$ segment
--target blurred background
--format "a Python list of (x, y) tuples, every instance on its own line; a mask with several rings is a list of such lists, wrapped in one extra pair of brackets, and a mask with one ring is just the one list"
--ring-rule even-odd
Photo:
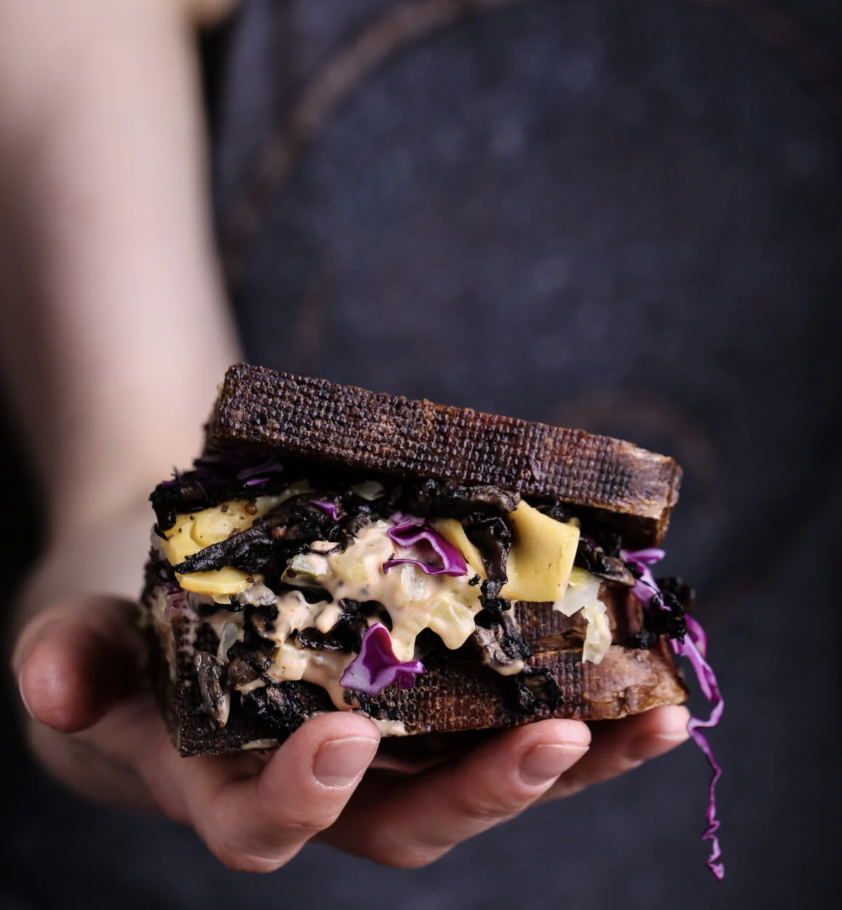
[[(693, 582), (727, 710), (711, 740), (724, 771), (718, 795), (727, 878), (718, 885), (704, 867), (707, 764), (691, 744), (624, 777), (481, 836), (426, 870), (397, 872), (314, 846), (273, 876), (253, 880), (218, 867), (193, 835), (162, 820), (138, 819), (89, 805), (64, 792), (28, 760), (15, 736), (8, 698), (3, 704), (4, 824), (0, 830), (0, 907), (228, 908), (248, 901), (281, 908), (394, 906), (411, 910), (490, 907), (587, 908), (830, 907), (840, 846), (839, 561), (842, 292), (842, 4), (829, 0), (248, 0), (228, 25), (202, 40), (214, 151), (213, 199), (230, 292), (249, 361), (342, 382), (614, 435), (674, 456), (685, 468), (685, 487), (668, 536), (664, 570)], [(8, 418), (2, 426), (6, 510), (0, 560), (7, 591), (23, 574), (39, 532), (37, 498)], [(173, 896), (169, 906), (158, 896), (164, 880)]]

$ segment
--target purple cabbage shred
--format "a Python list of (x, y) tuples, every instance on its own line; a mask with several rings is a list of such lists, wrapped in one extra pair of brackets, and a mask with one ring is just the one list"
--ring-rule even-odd
[(253, 454), (235, 449), (226, 450), (206, 453), (194, 461), (194, 474), (197, 480), (204, 485), (214, 487), (230, 482), (232, 476), (246, 487), (264, 485), (272, 479), (270, 475), (283, 471), (283, 466), (275, 457), (270, 457), (255, 465)]
[(396, 683), (400, 689), (412, 689), (417, 675), (426, 672), (423, 664), (416, 660), (405, 662), (399, 662), (392, 648), (391, 636), (385, 626), (376, 622), (364, 634), (358, 656), (348, 666), (340, 679), (340, 685), (347, 689), (360, 692), (371, 697), (379, 696), (389, 685)]
[(383, 565), (384, 574), (395, 565), (408, 564), (414, 565), (428, 575), (444, 575), (461, 576), (467, 574), (467, 564), (460, 551), (437, 532), (428, 526), (423, 519), (396, 513), (393, 517), (394, 526), (387, 531), (387, 536), (402, 549), (421, 544), (427, 544), (441, 561), (440, 565), (430, 562), (412, 558), (403, 558), (387, 560)]
[(240, 470), (237, 474), (237, 480), (247, 481), (258, 475), (275, 473), (279, 473), (283, 471), (283, 466), (276, 458), (270, 458), (258, 465)]
[[(715, 877), (720, 881), (724, 876), (724, 867), (721, 848), (717, 834), (721, 823), (716, 816), (715, 789), (723, 771), (715, 758), (708, 740), (702, 730), (715, 727), (723, 715), (724, 703), (714, 672), (706, 660), (707, 648), (707, 637), (699, 622), (686, 615), (687, 636), (683, 642), (670, 638), (670, 645), (673, 652), (686, 658), (693, 668), (704, 696), (713, 705), (708, 719), (691, 717), (687, 726), (687, 732), (706, 757), (712, 771), (709, 787), (709, 797), (706, 818), (708, 824), (701, 839), (711, 841), (711, 852), (706, 864)], [(664, 604), (660, 589), (649, 567), (662, 559), (665, 552), (655, 547), (636, 551), (621, 550), (621, 558), (631, 565), (638, 576), (633, 592), (648, 610), (654, 598), (657, 594), (656, 604), (662, 609), (669, 610), (668, 606)]]
[(337, 508), (334, 501), (326, 500), (318, 500), (314, 499), (309, 502), (325, 511), (335, 522), (338, 519)]

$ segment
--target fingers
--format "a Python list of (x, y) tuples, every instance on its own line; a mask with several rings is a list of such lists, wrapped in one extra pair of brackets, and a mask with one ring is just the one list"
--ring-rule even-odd
[(286, 863), (312, 836), (332, 824), (346, 804), (375, 753), (380, 739), (377, 729), (367, 718), (340, 713), (313, 719), (296, 732), (270, 760), (250, 754), (183, 759), (172, 746), (164, 724), (148, 691), (135, 687), (145, 652), (134, 626), (135, 605), (117, 600), (84, 598), (44, 610), (22, 633), (12, 662), (30, 715), (45, 726), (33, 725), (32, 744), (50, 771), (79, 792), (132, 808), (159, 806), (173, 819), (193, 825), (215, 855), (232, 869), (267, 872)]
[(592, 746), (588, 754), (553, 785), (542, 797), (542, 801), (570, 796), (591, 785), (611, 779), (669, 751), (688, 739), (686, 728), (690, 712), (682, 706), (663, 706), (622, 720), (598, 722), (592, 726)]
[(413, 868), (430, 863), (462, 841), (515, 816), (531, 804), (586, 753), (591, 736), (585, 724), (569, 720), (550, 720), (500, 734), (460, 760), (434, 767), (409, 778), (373, 778), (365, 780), (342, 817), (322, 838), (325, 842), (392, 867)]
[[(271, 872), (290, 860), (311, 837), (333, 824), (346, 805), (376, 751), (380, 737), (374, 724), (361, 716), (339, 713), (311, 719), (290, 737), (268, 762), (246, 753), (238, 756), (207, 756), (186, 760), (179, 757), (170, 746), (169, 754), (148, 756), (158, 765), (141, 769), (152, 791), (166, 800), (181, 801), (186, 815), (210, 849), (227, 867), (240, 871)], [(174, 785), (179, 791), (175, 794), (163, 790)]]
[(12, 662), (25, 706), (34, 718), (60, 732), (73, 732), (84, 729), (97, 722), (137, 679), (143, 662), (144, 650), (142, 640), (135, 627), (137, 605), (117, 599), (88, 597), (73, 600), (48, 608), (37, 616), (21, 633)]

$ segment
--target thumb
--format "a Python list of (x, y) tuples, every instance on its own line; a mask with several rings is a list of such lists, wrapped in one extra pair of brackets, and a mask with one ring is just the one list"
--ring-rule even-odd
[(22, 700), (28, 711), (35, 719), (60, 732), (69, 733), (86, 729), (101, 719), (117, 700), (129, 690), (139, 677), (145, 658), (144, 643), (136, 626), (138, 605), (121, 599), (89, 596), (77, 598), (46, 608), (23, 629), (14, 652), (12, 666), (18, 680)]

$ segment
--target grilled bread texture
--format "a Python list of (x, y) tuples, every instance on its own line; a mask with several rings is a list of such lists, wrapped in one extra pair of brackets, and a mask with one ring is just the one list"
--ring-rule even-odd
[(533, 422), (339, 385), (322, 379), (306, 378), (247, 364), (236, 364), (228, 370), (206, 434), (210, 449), (242, 444), (267, 448), (287, 456), (404, 477), (436, 479), (470, 485), (487, 485), (527, 495), (554, 496), (566, 503), (604, 513), (631, 548), (660, 544), (678, 496), (682, 471), (674, 460), (620, 440)]

